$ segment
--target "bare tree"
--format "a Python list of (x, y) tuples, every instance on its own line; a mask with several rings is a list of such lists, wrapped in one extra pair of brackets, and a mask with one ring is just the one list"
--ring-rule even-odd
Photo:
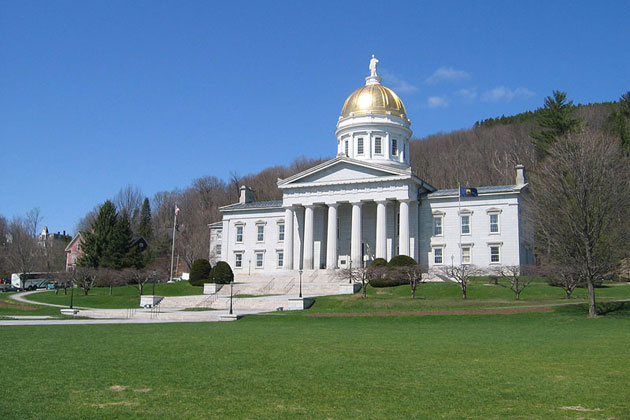
[(118, 212), (126, 211), (130, 218), (132, 230), (135, 232), (137, 227), (138, 219), (144, 196), (139, 187), (128, 184), (128, 185), (120, 189), (118, 193), (114, 197), (112, 201), (115, 205)]
[(509, 266), (502, 266), (495, 269), (496, 274), (505, 280), (510, 284), (510, 289), (514, 292), (516, 300), (520, 300), (520, 294), (525, 288), (531, 284), (532, 278), (525, 275), (532, 272), (532, 270), (526, 270), (522, 267), (517, 265), (513, 265)]
[(532, 195), (536, 227), (545, 234), (540, 236), (539, 246), (549, 251), (548, 259), (554, 266), (575, 267), (577, 277), (585, 281), (589, 292), (589, 317), (597, 316), (595, 293), (595, 282), (611, 271), (621, 258), (620, 253), (628, 242), (618, 224), (626, 223), (630, 214), (630, 164), (620, 151), (617, 140), (604, 138), (590, 131), (585, 130), (558, 141), (548, 148), (549, 155), (541, 164), (533, 179), (534, 189)]
[(467, 288), (472, 278), (483, 274), (483, 271), (471, 264), (464, 264), (460, 265), (455, 265), (440, 267), (443, 274), (460, 285), (462, 292), (462, 298), (467, 300)]
[(392, 267), (390, 271), (392, 270), (396, 273), (395, 275), (399, 276), (405, 279), (409, 282), (411, 289), (412, 294), (410, 298), (415, 299), (416, 290), (418, 286), (422, 283), (422, 277), (423, 273), (427, 273), (428, 269), (425, 265), (416, 264), (414, 265), (396, 267)]
[(370, 269), (366, 267), (360, 267), (356, 268), (350, 267), (351, 268), (341, 269), (338, 275), (341, 279), (346, 280), (350, 283), (360, 283), (362, 288), (362, 297), (366, 299), (367, 286), (375, 274), (376, 276), (376, 271)]
[(584, 282), (575, 266), (571, 265), (564, 265), (549, 263), (544, 263), (541, 267), (542, 272), (548, 280), (549, 284), (553, 286), (560, 287), (565, 291), (565, 295), (567, 299), (570, 299), (574, 290), (580, 286)]
[(124, 270), (122, 274), (126, 280), (127, 284), (129, 284), (137, 288), (140, 296), (142, 296), (145, 285), (153, 283), (157, 283), (159, 279), (161, 274), (157, 269), (149, 268), (145, 268), (143, 269), (128, 269)]
[(77, 266), (71, 273), (72, 279), (74, 284), (78, 287), (83, 289), (85, 296), (88, 296), (89, 291), (95, 286), (98, 278), (98, 270), (94, 268), (89, 267)]
[(39, 209), (33, 209), (22, 217), (14, 217), (8, 228), (7, 255), (8, 265), (12, 271), (20, 273), (26, 278), (28, 274), (36, 270), (37, 265), (40, 263), (41, 249), (37, 244), (36, 238), (38, 225), (41, 219)]

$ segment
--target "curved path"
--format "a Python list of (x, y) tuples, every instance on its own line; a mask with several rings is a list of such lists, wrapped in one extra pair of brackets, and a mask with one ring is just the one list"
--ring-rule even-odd
[[(55, 307), (62, 308), (68, 308), (68, 306), (48, 303), (38, 302), (25, 299), (25, 295), (26, 296), (47, 291), (48, 290), (37, 290), (31, 291), (22, 292), (9, 296), (10, 299), (23, 303), (34, 305), (38, 305)], [(79, 306), (75, 308), (82, 309)]]

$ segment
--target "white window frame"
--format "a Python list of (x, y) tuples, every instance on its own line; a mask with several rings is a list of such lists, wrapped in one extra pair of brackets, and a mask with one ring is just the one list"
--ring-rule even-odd
[(218, 240), (222, 240), (222, 231), (220, 230), (218, 230), (216, 234), (216, 239)]
[(357, 137), (357, 154), (359, 155), (363, 155), (364, 153), (364, 141), (363, 137), (359, 137), (358, 139)]
[[(441, 245), (439, 246), (433, 246), (432, 249), (432, 257), (433, 265), (444, 265), (444, 252), (445, 246)], [(436, 250), (440, 250), (440, 254), (441, 262), (436, 262)]]
[[(461, 235), (471, 235), (472, 231), (471, 224), (472, 213), (466, 213), (464, 214), (460, 214), (460, 229)], [(467, 225), (468, 231), (464, 233), (464, 229), (465, 223), (464, 225), (464, 220), (465, 216), (467, 219)]]
[(217, 255), (221, 255), (222, 250), (222, 246), (221, 244), (217, 244), (215, 247), (215, 254)]
[[(238, 224), (234, 227), (236, 227), (235, 234), (236, 238), (235, 239), (235, 243), (243, 243), (244, 233), (244, 224)], [(240, 229), (240, 234), (239, 232)], [(240, 240), (239, 238), (240, 235)]]
[[(469, 265), (472, 264), (472, 248), (473, 248), (471, 244), (462, 244), (461, 247), (461, 265), (465, 264)], [(464, 250), (468, 250), (468, 258), (466, 261), (466, 258)]]
[(278, 268), (280, 268), (284, 267), (284, 254), (283, 250), (278, 250), (276, 256), (276, 263)]
[[(242, 252), (235, 252), (235, 268), (238, 269), (242, 269), (243, 267), (243, 259), (244, 253)], [(239, 259), (240, 256), (240, 261)]]
[(382, 142), (382, 137), (378, 136), (374, 138), (374, 151), (375, 155), (383, 155)]
[(391, 155), (394, 156), (398, 156), (398, 144), (397, 139), (392, 139), (391, 142)]
[[(433, 217), (433, 236), (439, 237), (443, 236), (444, 227), (443, 218), (444, 220), (444, 215), (440, 214), (434, 214)], [(436, 220), (439, 220), (439, 226), (440, 232), (436, 234)]]
[(349, 157), (349, 141), (347, 140), (345, 140), (344, 151), (345, 151), (345, 155)]
[[(501, 249), (502, 247), (502, 243), (488, 243), (489, 249), (489, 264), (492, 265), (496, 265), (501, 264), (502, 257), (502, 253)], [(492, 261), (492, 249), (495, 248), (498, 250), (498, 261)]]
[(283, 242), (285, 237), (285, 226), (284, 222), (279, 222), (277, 226), (278, 226), (278, 242)]
[[(264, 223), (257, 223), (256, 226), (256, 236), (257, 240), (256, 242), (260, 243), (264, 242), (265, 238), (265, 227)], [(262, 239), (261, 237), (262, 235)]]
[[(264, 267), (264, 258), (265, 252), (263, 251), (255, 251), (255, 268), (258, 269), (263, 269)], [(261, 256), (260, 262), (260, 266), (258, 263), (259, 263), (259, 256)]]

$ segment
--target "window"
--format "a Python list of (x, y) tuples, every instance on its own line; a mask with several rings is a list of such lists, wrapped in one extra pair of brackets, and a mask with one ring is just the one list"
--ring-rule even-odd
[(345, 155), (348, 156), (349, 156), (349, 143), (347, 139), (345, 142)]
[(217, 244), (215, 248), (215, 251), (216, 255), (221, 255), (222, 244), (221, 246), (221, 244)]
[(257, 225), (257, 241), (259, 242), (263, 242), (264, 240), (264, 225)]
[(461, 253), (462, 260), (462, 264), (470, 264), (471, 262), (471, 247), (467, 246), (465, 246), (461, 248), (462, 254)]
[(433, 235), (436, 236), (441, 236), (442, 234), (442, 216), (434, 216), (433, 219)]
[(441, 248), (435, 248), (433, 249), (434, 257), (434, 264), (443, 264), (443, 249)]
[(397, 139), (392, 139), (391, 148), (391, 152), (392, 156), (397, 156), (398, 154), (398, 152)]
[(243, 226), (237, 226), (236, 229), (236, 242), (239, 243), (243, 242)]
[(357, 152), (359, 155), (363, 155), (364, 151), (364, 147), (363, 138), (358, 138), (357, 141)]
[(491, 214), (489, 215), (490, 219), (490, 233), (499, 233), (499, 215), (497, 214)]
[(337, 218), (337, 239), (340, 239), (340, 218)]
[(264, 257), (264, 253), (260, 252), (257, 252), (256, 255), (256, 268), (261, 268), (263, 267)]
[(470, 234), (470, 215), (462, 215), (461, 218), (461, 234)]
[(285, 231), (285, 225), (281, 223), (282, 224), (278, 224), (278, 241), (284, 241)]
[(282, 252), (278, 252), (277, 255), (277, 266), (279, 267), (283, 267), (284, 263), (283, 265), (284, 253)]
[(216, 239), (218, 240), (222, 240), (222, 231), (220, 230), (218, 231), (217, 231), (216, 235)]
[(374, 150), (375, 154), (382, 154), (382, 141), (381, 137), (375, 137), (375, 146)]
[(236, 254), (235, 255), (235, 267), (238, 268), (242, 268), (243, 255), (242, 253), (238, 253)]
[(490, 245), (490, 263), (500, 263), (500, 246), (496, 245), (492, 245), (491, 247)]

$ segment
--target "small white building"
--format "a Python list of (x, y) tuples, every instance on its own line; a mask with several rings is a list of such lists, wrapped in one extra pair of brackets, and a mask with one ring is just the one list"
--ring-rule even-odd
[(221, 208), (223, 221), (210, 224), (210, 259), (227, 261), (237, 274), (271, 273), (289, 270), (331, 270), (365, 264), (376, 258), (390, 259), (397, 255), (407, 255), (431, 267), (449, 264), (471, 264), (488, 269), (495, 265), (519, 265), (533, 263), (533, 233), (525, 225), (523, 197), (527, 190), (524, 168), (517, 165), (514, 185), (480, 187), (461, 198), (460, 190), (437, 190), (412, 172), (409, 160), (409, 143), (412, 133), (403, 102), (392, 90), (382, 85), (376, 66), (378, 62), (373, 56), (365, 85), (353, 92), (345, 102), (337, 124), (337, 154), (335, 158), (278, 182), (284, 198), (278, 201), (259, 202), (255, 200), (255, 192), (246, 186), (241, 187), (239, 202)]

